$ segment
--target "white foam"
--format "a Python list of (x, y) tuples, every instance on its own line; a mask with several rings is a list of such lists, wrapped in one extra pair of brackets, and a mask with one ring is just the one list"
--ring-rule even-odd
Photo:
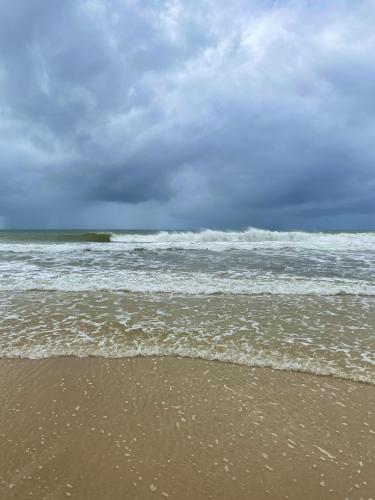
[[(112, 243), (81, 242), (44, 243), (40, 242), (8, 244), (0, 244), (1, 257), (0, 262), (0, 290), (52, 290), (75, 291), (104, 290), (126, 290), (134, 292), (160, 292), (192, 295), (220, 293), (237, 294), (308, 294), (335, 295), (340, 294), (375, 295), (375, 280), (372, 271), (375, 264), (375, 233), (342, 233), (338, 234), (295, 232), (279, 232), (251, 228), (244, 231), (231, 232), (206, 230), (199, 232), (162, 232), (149, 234), (131, 233), (115, 233), (111, 235)], [(239, 249), (249, 253), (234, 254), (209, 254), (202, 256), (189, 250), (207, 250), (218, 252)], [(164, 249), (178, 249), (184, 252), (163, 254)], [(133, 252), (141, 248), (146, 252)]]
[(0, 243), (0, 251), (15, 253), (31, 253), (36, 251), (40, 253), (70, 253), (85, 247), (103, 252), (110, 252), (115, 248), (131, 251), (137, 249), (153, 250), (173, 248), (190, 249), (209, 249), (215, 251), (223, 251), (231, 249), (274, 248), (294, 248), (324, 250), (328, 251), (343, 250), (352, 250), (375, 251), (375, 232), (351, 233), (334, 233), (291, 231), (273, 231), (254, 228), (249, 228), (242, 231), (220, 231), (207, 229), (199, 231), (163, 231), (155, 233), (109, 233), (111, 243), (83, 241), (79, 242), (64, 241), (52, 243), (38, 241), (12, 242)]
[(361, 354), (362, 359), (367, 363), (371, 364), (371, 365), (375, 366), (375, 351), (369, 352), (371, 351), (368, 351)]
[(289, 276), (270, 276), (238, 277), (229, 275), (225, 276), (200, 272), (180, 273), (166, 272), (162, 270), (131, 270), (95, 269), (91, 272), (73, 271), (68, 273), (44, 269), (34, 274), (30, 272), (26, 273), (21, 272), (0, 280), (0, 290), (26, 291), (31, 290), (88, 291), (102, 290), (125, 291), (143, 293), (171, 293), (189, 295), (234, 294), (257, 295), (261, 294), (284, 295), (337, 295), (342, 294), (375, 296), (375, 284), (368, 283), (358, 280), (322, 278), (305, 278)]
[(63, 357), (67, 356), (84, 358), (92, 356), (113, 359), (152, 356), (173, 356), (224, 362), (253, 367), (271, 368), (275, 370), (300, 372), (323, 376), (331, 376), (338, 378), (375, 385), (375, 377), (371, 374), (362, 374), (358, 372), (348, 372), (332, 365), (314, 360), (293, 359), (285, 355), (279, 356), (262, 353), (244, 354), (233, 351), (217, 352), (210, 350), (181, 347), (153, 346), (146, 346), (140, 345), (135, 348), (118, 348), (118, 346), (104, 347), (75, 347), (55, 345), (53, 346), (42, 346), (27, 348), (17, 348), (0, 353), (1, 357), (8, 358), (45, 359), (55, 357)]
[(90, 356), (121, 357), (141, 355), (175, 355), (213, 359), (252, 366), (268, 366), (279, 369), (290, 369), (344, 377), (357, 380), (375, 382), (374, 364), (372, 355), (374, 315), (374, 298), (336, 297), (257, 296), (250, 299), (245, 296), (185, 297), (115, 293), (17, 293), (1, 292), (0, 297), (0, 357), (41, 358), (55, 356)]
[(243, 248), (248, 243), (272, 243), (276, 244), (280, 243), (290, 246), (299, 246), (311, 248), (346, 248), (344, 249), (357, 248), (375, 250), (375, 233), (313, 233), (297, 231), (272, 231), (254, 228), (248, 228), (247, 230), (241, 231), (225, 231), (203, 230), (199, 232), (170, 232), (164, 231), (154, 234), (127, 234), (113, 233), (111, 237), (111, 242), (133, 243), (152, 247), (172, 245), (185, 245), (193, 247), (207, 248), (207, 244), (224, 244), (224, 248)]

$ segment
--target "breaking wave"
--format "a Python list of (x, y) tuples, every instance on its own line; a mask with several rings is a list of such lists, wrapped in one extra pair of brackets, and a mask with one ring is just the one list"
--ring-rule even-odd
[(199, 232), (189, 231), (163, 231), (151, 234), (142, 234), (112, 233), (110, 240), (115, 243), (135, 243), (140, 245), (144, 244), (153, 246), (170, 244), (174, 246), (188, 245), (197, 246), (208, 244), (218, 244), (223, 243), (230, 247), (231, 245), (238, 246), (248, 243), (258, 243), (271, 242), (288, 244), (293, 243), (300, 243), (320, 247), (329, 245), (330, 246), (349, 248), (354, 247), (367, 248), (373, 250), (375, 249), (375, 233), (371, 232), (363, 233), (321, 233), (294, 231), (273, 231), (254, 228), (249, 228), (243, 231), (218, 231), (207, 229)]
[(129, 244), (132, 250), (152, 250), (157, 248), (176, 250), (209, 248), (216, 249), (246, 248), (248, 244), (270, 244), (274, 246), (301, 246), (306, 248), (331, 249), (352, 249), (375, 250), (375, 232), (349, 233), (343, 232), (339, 233), (291, 231), (274, 231), (255, 228), (251, 227), (242, 231), (223, 231), (206, 229), (199, 231), (167, 231), (153, 232), (145, 231), (141, 232), (129, 231), (19, 231), (0, 232), (0, 243), (26, 243), (30, 244), (47, 243), (102, 243)]

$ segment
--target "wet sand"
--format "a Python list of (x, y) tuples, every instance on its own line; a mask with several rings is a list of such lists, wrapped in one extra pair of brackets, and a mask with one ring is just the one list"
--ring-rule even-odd
[(54, 500), (69, 498), (83, 500), (114, 500), (168, 498), (180, 500), (221, 499), (366, 499), (375, 498), (375, 387), (333, 378), (247, 367), (224, 363), (172, 358), (132, 358), (119, 360), (62, 358), (43, 360), (0, 360), (0, 500), (32, 498)]

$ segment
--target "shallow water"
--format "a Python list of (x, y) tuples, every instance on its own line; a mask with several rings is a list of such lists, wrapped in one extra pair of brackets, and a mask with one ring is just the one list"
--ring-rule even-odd
[(221, 295), (197, 297), (179, 297), (166, 294), (153, 295), (107, 292), (35, 292), (0, 292), (0, 352), (2, 357), (44, 358), (61, 355), (86, 356), (99, 356), (113, 358), (141, 355), (174, 355), (214, 359), (252, 366), (268, 366), (279, 369), (291, 369), (375, 383), (374, 329), (375, 325), (375, 297), (337, 296), (333, 297), (261, 295), (254, 296), (234, 295)]
[(304, 371), (375, 383), (375, 233), (323, 233), (277, 232), (250, 229), (242, 232), (203, 231), (199, 232), (82, 232), (75, 231), (0, 232), (0, 356), (38, 358), (62, 355), (119, 357), (141, 355), (178, 355), (226, 361), (242, 364)]

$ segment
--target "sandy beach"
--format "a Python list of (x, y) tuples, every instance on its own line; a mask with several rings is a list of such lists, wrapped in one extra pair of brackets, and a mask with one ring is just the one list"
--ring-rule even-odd
[(0, 0), (0, 500), (375, 500), (375, 57), (375, 1), (251, 0), (220, 1), (204, 0)]
[(0, 365), (0, 496), (1, 500), (48, 499), (110, 500), (166, 498), (177, 499), (338, 499), (371, 499), (375, 493), (375, 407), (373, 386), (327, 377), (241, 366), (225, 363), (167, 357), (161, 358), (148, 357), (115, 360), (64, 358), (41, 360), (1, 360)]

